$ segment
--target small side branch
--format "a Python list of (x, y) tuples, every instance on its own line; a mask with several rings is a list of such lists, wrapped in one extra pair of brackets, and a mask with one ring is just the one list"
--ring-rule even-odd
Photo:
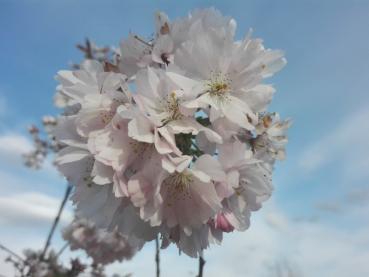
[(160, 277), (160, 253), (159, 240), (158, 235), (155, 240), (156, 246), (155, 263), (156, 261), (156, 277)]
[(24, 259), (14, 252), (8, 248), (1, 244), (0, 245), (0, 249), (6, 252), (12, 256), (16, 258), (24, 263), (25, 262)]
[(56, 258), (60, 258), (59, 257), (65, 250), (68, 246), (69, 244), (69, 242), (65, 243), (63, 247), (57, 252), (56, 257)]
[(203, 272), (205, 263), (206, 263), (204, 259), (202, 253), (199, 258), (199, 272), (198, 277), (203, 277)]
[(136, 35), (134, 35), (134, 38), (138, 41), (151, 48), (153, 47), (153, 45), (147, 42), (143, 39)]
[(57, 215), (55, 219), (54, 220), (52, 227), (50, 231), (41, 256), (41, 260), (43, 259), (50, 245), (50, 243), (56, 228), (60, 220), (61, 215), (66, 203), (68, 199), (72, 189), (72, 185), (68, 184), (67, 188), (66, 189), (64, 197), (61, 204)]

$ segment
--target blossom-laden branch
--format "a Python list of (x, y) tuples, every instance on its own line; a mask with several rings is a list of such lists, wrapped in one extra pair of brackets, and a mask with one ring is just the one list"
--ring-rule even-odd
[(52, 133), (57, 123), (56, 117), (48, 116), (44, 116), (42, 120), (43, 129), (41, 130), (34, 125), (30, 126), (28, 129), (29, 134), (32, 136), (34, 147), (34, 149), (28, 153), (23, 154), (24, 163), (28, 167), (35, 169), (40, 169), (43, 163), (47, 157), (49, 153), (55, 153), (59, 151), (63, 148), (63, 144), (56, 141), (55, 137)]

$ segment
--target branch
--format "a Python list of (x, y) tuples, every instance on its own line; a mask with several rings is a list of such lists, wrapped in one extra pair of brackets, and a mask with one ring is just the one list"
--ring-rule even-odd
[(61, 249), (57, 252), (56, 257), (56, 258), (60, 258), (59, 257), (64, 251), (68, 246), (69, 244), (69, 242), (66, 242)]
[(1, 243), (0, 245), (0, 249), (1, 249), (9, 254), (14, 257), (18, 259), (24, 263), (25, 263), (25, 260), (17, 254), (3, 245)]
[(67, 188), (66, 189), (64, 197), (61, 204), (57, 215), (55, 219), (54, 218), (54, 222), (50, 231), (46, 242), (42, 253), (40, 258), (41, 258), (42, 261), (50, 245), (51, 240), (55, 230), (60, 220), (60, 217), (67, 201), (72, 189), (72, 185), (68, 184)]
[(206, 263), (202, 256), (203, 256), (202, 253), (199, 257), (199, 273), (197, 277), (203, 277), (203, 271), (205, 263)]
[(140, 42), (151, 48), (153, 47), (153, 45), (147, 42), (138, 36), (136, 35), (134, 35), (134, 38)]
[(160, 253), (159, 242), (158, 235), (155, 240), (156, 244), (156, 253), (155, 257), (156, 267), (156, 277), (160, 277)]

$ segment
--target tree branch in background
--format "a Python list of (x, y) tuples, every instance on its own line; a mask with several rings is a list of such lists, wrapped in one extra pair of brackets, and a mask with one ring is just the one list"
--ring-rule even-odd
[(24, 263), (25, 261), (24, 259), (14, 252), (8, 248), (1, 244), (0, 245), (0, 249), (1, 249), (6, 252), (12, 256), (16, 258)]
[(60, 220), (60, 217), (70, 194), (72, 189), (72, 185), (68, 184), (64, 197), (61, 204), (57, 215), (55, 219), (54, 218), (54, 222), (50, 231), (46, 242), (42, 253), (41, 255), (41, 259), (43, 259), (50, 245), (51, 240), (55, 230)]

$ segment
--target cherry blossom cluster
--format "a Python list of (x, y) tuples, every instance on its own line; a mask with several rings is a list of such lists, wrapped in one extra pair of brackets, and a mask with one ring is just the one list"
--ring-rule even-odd
[(128, 241), (142, 244), (160, 236), (163, 248), (173, 243), (183, 252), (192, 257), (196, 257), (212, 243), (220, 243), (224, 233), (246, 230), (249, 226), (250, 213), (259, 209), (272, 194), (272, 173), (275, 161), (285, 158), (286, 131), (291, 123), (287, 120), (281, 120), (278, 114), (267, 110), (275, 91), (272, 85), (264, 83), (265, 79), (281, 69), (286, 63), (282, 51), (265, 48), (261, 40), (252, 37), (250, 32), (241, 40), (235, 40), (236, 24), (234, 19), (224, 16), (215, 9), (206, 9), (193, 11), (188, 16), (171, 21), (163, 12), (155, 15), (155, 33), (149, 40), (133, 34), (122, 41), (120, 49), (112, 59), (103, 61), (87, 57), (76, 70), (60, 70), (56, 78), (60, 83), (57, 88), (58, 106), (65, 109), (53, 133), (63, 146), (55, 160), (59, 170), (75, 188), (72, 198), (76, 206), (77, 215), (92, 221), (95, 227), (119, 231)]
[[(83, 262), (78, 258), (72, 258), (69, 260), (69, 264), (63, 264), (60, 260), (61, 250), (57, 254), (54, 250), (48, 251), (47, 255), (43, 255), (43, 251), (39, 251), (30, 249), (25, 249), (22, 256), (14, 255), (16, 253), (10, 253), (11, 255), (4, 260), (14, 266), (14, 276), (17, 277), (72, 277), (82, 276), (99, 277), (105, 277), (109, 276), (105, 272), (105, 265), (100, 263), (101, 264), (94, 263), (90, 264)], [(132, 274), (124, 274), (122, 275), (114, 274), (114, 277), (128, 277)]]
[(58, 142), (53, 135), (53, 131), (57, 123), (56, 117), (48, 116), (43, 116), (42, 121), (43, 129), (41, 130), (37, 127), (35, 125), (31, 125), (28, 129), (29, 133), (32, 137), (34, 149), (27, 153), (23, 154), (24, 163), (28, 167), (35, 169), (40, 169), (45, 160), (50, 152), (53, 153), (57, 152), (64, 146)]
[(132, 258), (133, 256), (142, 245), (138, 240), (136, 245), (132, 245), (132, 240), (130, 243), (116, 230), (109, 232), (105, 230), (99, 229), (91, 222), (90, 222), (85, 219), (75, 219), (71, 224), (64, 229), (63, 234), (64, 239), (69, 242), (70, 250), (84, 250), (93, 260), (94, 264), (99, 265), (97, 264), (105, 265), (117, 261), (128, 260)]
[[(24, 256), (24, 260), (21, 261), (10, 258), (7, 261), (12, 263), (17, 271), (14, 276), (25, 277), (29, 276), (46, 277), (53, 277), (57, 276), (64, 277), (72, 277), (81, 276), (79, 275), (86, 270), (86, 266), (81, 263), (78, 259), (72, 259), (68, 267), (62, 265), (58, 260), (58, 256), (52, 250), (47, 257), (42, 257), (42, 251), (36, 251), (29, 249), (23, 251)], [(104, 277), (103, 275), (98, 277)]]

